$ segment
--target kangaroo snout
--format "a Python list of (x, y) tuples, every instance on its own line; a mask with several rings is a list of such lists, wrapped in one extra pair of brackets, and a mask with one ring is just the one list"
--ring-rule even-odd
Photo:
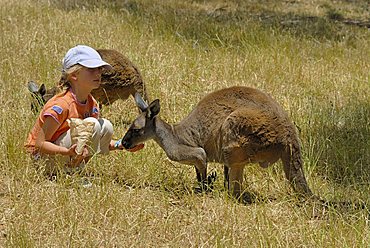
[(132, 147), (129, 142), (125, 141), (124, 137), (122, 140), (122, 145), (125, 149), (129, 149), (132, 148)]

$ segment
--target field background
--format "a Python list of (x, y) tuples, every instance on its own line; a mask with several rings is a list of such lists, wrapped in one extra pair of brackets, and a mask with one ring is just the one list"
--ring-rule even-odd
[[(370, 204), (370, 32), (370, 5), (367, 0), (345, 1), (312, 0), (308, 1), (296, 0), (192, 1), (160, 0), (92, 1), (22, 0), (14, 1), (0, 0), (0, 96), (1, 108), (0, 151), (0, 247), (370, 247), (369, 212), (355, 208), (357, 203)], [(52, 87), (60, 76), (61, 60), (68, 49), (77, 44), (86, 44), (94, 47), (115, 49), (126, 55), (141, 71), (151, 98), (161, 99), (161, 117), (171, 123), (179, 122), (207, 92), (233, 85), (244, 85), (258, 88), (272, 95), (286, 109), (299, 130), (307, 179), (314, 193), (329, 201), (349, 203), (347, 207), (324, 208), (309, 202), (299, 202), (284, 179), (280, 162), (267, 170), (253, 164), (245, 168), (245, 187), (247, 192), (258, 192), (259, 196), (253, 204), (241, 204), (228, 197), (222, 183), (222, 164), (209, 164), (209, 171), (217, 171), (219, 176), (213, 193), (194, 195), (195, 177), (194, 168), (169, 161), (158, 145), (151, 141), (147, 143), (145, 149), (137, 153), (113, 152), (108, 156), (94, 158), (82, 174), (69, 176), (63, 174), (55, 181), (50, 181), (35, 167), (22, 146), (36, 118), (30, 111), (30, 98), (25, 84), (32, 79)], [(115, 124), (115, 138), (120, 138), (127, 128), (126, 122), (132, 120), (137, 113), (133, 101), (117, 102), (103, 110), (104, 115)], [(80, 183), (82, 179), (89, 179), (94, 185), (85, 189)]]

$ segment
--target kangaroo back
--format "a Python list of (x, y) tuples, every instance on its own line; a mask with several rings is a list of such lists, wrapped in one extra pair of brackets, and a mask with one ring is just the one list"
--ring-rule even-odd
[[(196, 145), (210, 147), (208, 152), (211, 154), (220, 154), (221, 144), (221, 140), (223, 140), (220, 136), (224, 137), (226, 133), (235, 132), (242, 127), (247, 128), (252, 125), (254, 128), (269, 127), (268, 133), (278, 133), (282, 139), (290, 129), (284, 128), (290, 124), (289, 118), (285, 112), (275, 100), (267, 94), (259, 90), (253, 88), (237, 86), (216, 91), (205, 96), (195, 107), (192, 112), (174, 128), (185, 127), (186, 131), (190, 133), (185, 136), (196, 137)], [(222, 127), (227, 125), (227, 129)]]
[(126, 100), (130, 95), (133, 96), (137, 92), (141, 94), (146, 101), (148, 101), (148, 96), (144, 82), (140, 72), (138, 68), (126, 57), (122, 54), (115, 50), (105, 49), (97, 49), (97, 52), (100, 54), (104, 61), (108, 62), (113, 68), (112, 70), (107, 70), (103, 72), (101, 85), (99, 88), (92, 91), (92, 95), (102, 104), (106, 105), (110, 104), (119, 99)]

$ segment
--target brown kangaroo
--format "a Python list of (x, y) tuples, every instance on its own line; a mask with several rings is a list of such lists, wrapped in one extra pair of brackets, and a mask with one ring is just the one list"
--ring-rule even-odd
[(313, 196), (304, 176), (300, 146), (295, 127), (283, 109), (273, 98), (259, 90), (247, 87), (237, 86), (219, 90), (209, 94), (203, 98), (186, 118), (176, 125), (170, 125), (157, 116), (160, 110), (159, 99), (154, 100), (149, 105), (136, 93), (135, 100), (142, 113), (134, 120), (129, 129), (122, 139), (122, 144), (127, 150), (143, 142), (152, 139), (159, 144), (171, 160), (186, 164), (195, 165), (198, 182), (207, 187), (207, 162), (218, 162), (224, 164), (224, 174), (225, 184), (235, 197), (239, 198), (242, 192), (243, 172), (244, 166), (248, 163), (259, 163), (264, 169), (282, 158), (285, 175), (297, 193), (306, 196)]
[[(127, 57), (115, 50), (103, 49), (97, 49), (97, 52), (101, 55), (102, 59), (110, 64), (114, 69), (103, 71), (101, 84), (99, 88), (92, 91), (92, 94), (101, 105), (108, 105), (119, 99), (126, 100), (131, 94), (133, 97), (136, 92), (140, 93), (147, 101), (148, 96), (144, 82), (139, 70)], [(60, 86), (55, 86), (49, 89), (46, 89), (45, 85), (37, 86), (39, 85), (31, 80), (28, 84), (28, 89), (32, 94), (31, 110), (36, 114), (39, 110), (49, 99), (62, 90)], [(63, 79), (61, 77), (59, 85), (61, 84)]]

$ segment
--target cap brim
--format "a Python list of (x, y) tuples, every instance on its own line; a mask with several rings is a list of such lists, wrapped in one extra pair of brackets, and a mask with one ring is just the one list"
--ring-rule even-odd
[(112, 66), (104, 61), (102, 60), (97, 59), (93, 59), (91, 60), (87, 60), (77, 63), (85, 67), (89, 68), (93, 68), (104, 67), (106, 69), (112, 69)]

